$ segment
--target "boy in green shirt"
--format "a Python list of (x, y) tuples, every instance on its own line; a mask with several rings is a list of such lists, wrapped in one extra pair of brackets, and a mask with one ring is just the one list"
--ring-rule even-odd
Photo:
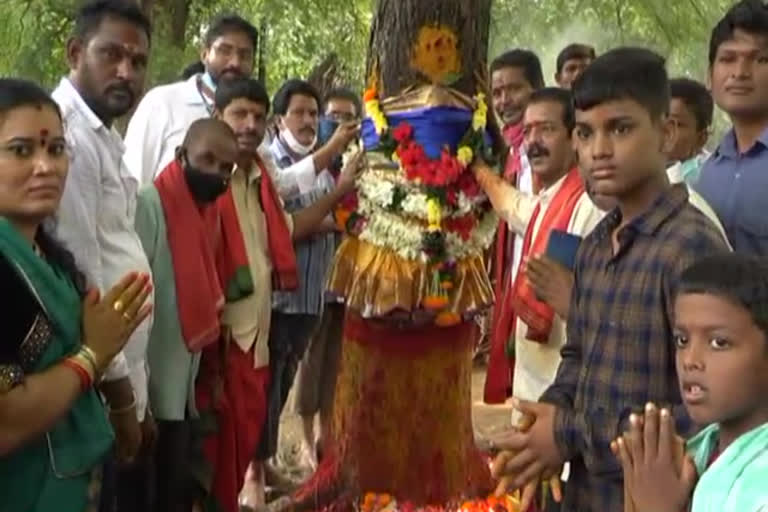
[(675, 432), (669, 411), (648, 403), (644, 414), (631, 415), (629, 430), (613, 446), (622, 463), (626, 488), (636, 512), (680, 512), (690, 505), (692, 512), (758, 512), (768, 510), (768, 344), (768, 261), (735, 252), (701, 259), (683, 273), (675, 304), (675, 338), (677, 349), (676, 362), (682, 396), (690, 417), (699, 425), (710, 425), (687, 442), (687, 454), (681, 464), (675, 462)]

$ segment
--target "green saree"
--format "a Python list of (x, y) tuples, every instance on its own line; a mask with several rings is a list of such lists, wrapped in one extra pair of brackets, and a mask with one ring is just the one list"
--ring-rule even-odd
[[(86, 510), (89, 501), (88, 490), (92, 475), (101, 464), (113, 443), (113, 434), (104, 409), (95, 390), (89, 390), (77, 399), (68, 413), (60, 419), (46, 434), (31, 440), (11, 453), (0, 457), (0, 508), (5, 512), (48, 512), (56, 510), (79, 512)], [(0, 216), (0, 255), (6, 268), (12, 268), (13, 278), (5, 274), (2, 293), (12, 295), (32, 293), (39, 304), (44, 321), (50, 328), (40, 352), (33, 360), (26, 358), (25, 374), (42, 372), (76, 351), (80, 344), (81, 314), (81, 300), (70, 280), (36, 254), (26, 239), (4, 218)], [(6, 322), (15, 322), (15, 318), (5, 317)], [(3, 339), (0, 343), (9, 345), (11, 340)]]

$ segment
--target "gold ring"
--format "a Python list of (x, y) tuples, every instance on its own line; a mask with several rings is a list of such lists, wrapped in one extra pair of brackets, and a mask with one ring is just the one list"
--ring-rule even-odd
[(123, 318), (128, 322), (132, 321), (133, 319), (134, 318), (127, 313), (123, 313)]
[(113, 309), (117, 312), (119, 313), (123, 311), (124, 309), (124, 305), (122, 301), (118, 299), (113, 304)]

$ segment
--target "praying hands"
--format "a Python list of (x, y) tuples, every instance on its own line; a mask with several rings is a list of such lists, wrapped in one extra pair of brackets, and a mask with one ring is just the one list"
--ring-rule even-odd
[(690, 500), (697, 477), (696, 469), (692, 460), (684, 452), (684, 440), (676, 435), (673, 417), (667, 409), (658, 409), (654, 404), (648, 404), (643, 415), (631, 414), (629, 431), (612, 443), (611, 448), (620, 460), (623, 468), (625, 487), (625, 512), (642, 512), (646, 511), (675, 512), (685, 510)]

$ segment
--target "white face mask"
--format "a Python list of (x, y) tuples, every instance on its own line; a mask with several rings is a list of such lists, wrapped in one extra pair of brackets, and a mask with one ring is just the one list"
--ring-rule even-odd
[(283, 140), (288, 146), (291, 151), (302, 157), (308, 155), (314, 148), (317, 142), (317, 134), (309, 145), (303, 145), (295, 138), (290, 129), (284, 128), (281, 132), (281, 136)]

